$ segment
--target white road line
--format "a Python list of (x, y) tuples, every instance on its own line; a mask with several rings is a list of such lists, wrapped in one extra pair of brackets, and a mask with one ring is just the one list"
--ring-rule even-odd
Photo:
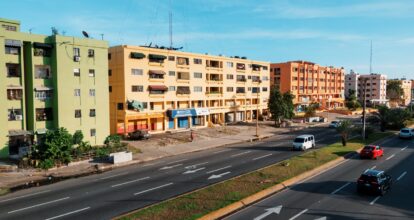
[(71, 197), (66, 197), (64, 198), (63, 198), (47, 202), (38, 204), (31, 206), (15, 210), (8, 212), (8, 214), (9, 214), (25, 210), (37, 207), (44, 205), (46, 205), (52, 203), (57, 202), (68, 199)]
[(232, 167), (231, 165), (224, 167), (214, 170), (206, 172), (208, 174), (214, 173), (214, 172), (226, 169)]
[(215, 152), (212, 153), (215, 154), (216, 154), (229, 151), (232, 149), (224, 149), (226, 150), (222, 150)]
[(139, 192), (133, 194), (136, 195), (134, 196), (139, 195), (153, 190), (162, 188), (173, 184), (174, 183), (169, 183), (159, 186), (149, 189)]
[(397, 181), (398, 181), (404, 177), (407, 173), (406, 171), (400, 175), (397, 179)]
[(160, 163), (149, 163), (151, 164), (146, 164), (142, 166), (145, 167), (155, 165)]
[(90, 207), (86, 207), (84, 208), (70, 212), (63, 214), (53, 217), (45, 219), (46, 220), (51, 220), (66, 216), (72, 214), (87, 210), (88, 209), (90, 209)]
[(102, 180), (103, 180), (115, 177), (120, 176), (126, 174), (128, 174), (128, 172), (123, 172), (125, 173), (116, 174), (114, 175), (101, 178), (99, 179)]
[(377, 196), (374, 200), (370, 202), (370, 205), (374, 205), (376, 201), (381, 197), (379, 196)]
[(370, 168), (373, 169), (374, 169), (378, 166), (374, 166), (372, 167)]
[(306, 209), (302, 211), (296, 215), (290, 218), (289, 220), (293, 220), (297, 218), (301, 215), (308, 211), (308, 209)]
[(121, 183), (110, 186), (112, 187), (116, 187), (131, 183), (147, 179), (151, 178), (149, 177), (145, 177), (143, 178), (137, 179)]
[(160, 170), (165, 170), (174, 168), (180, 166), (184, 165), (182, 164), (177, 164), (170, 166), (166, 166), (159, 169)]
[(245, 151), (247, 152), (243, 152), (238, 154), (231, 155), (231, 157), (234, 157), (246, 154), (250, 153), (252, 151)]
[(207, 164), (210, 162), (203, 162), (205, 163), (200, 163), (192, 165), (186, 166), (185, 169), (189, 169), (196, 168), (198, 166)]
[(189, 160), (187, 159), (183, 159), (179, 160), (167, 163), (166, 165), (172, 164), (184, 161)]
[(407, 146), (403, 148), (400, 150), (403, 151), (409, 146)]
[(254, 160), (252, 161), (260, 159), (271, 156), (273, 154), (268, 154), (266, 155), (265, 155), (251, 159)]
[(332, 195), (335, 194), (350, 184), (352, 183), (349, 182), (345, 184), (331, 193)]
[(385, 159), (388, 160), (389, 160), (395, 156), (395, 154), (392, 155)]
[(35, 193), (25, 195), (12, 198), (3, 200), (0, 201), (0, 203), (3, 202), (11, 201), (14, 200), (18, 199), (32, 196), (48, 192), (50, 192), (50, 190), (47, 190), (43, 191)]

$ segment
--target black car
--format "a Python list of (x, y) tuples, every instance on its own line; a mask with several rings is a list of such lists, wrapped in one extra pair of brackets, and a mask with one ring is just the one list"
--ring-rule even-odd
[(148, 130), (141, 129), (143, 130), (137, 130), (128, 134), (129, 139), (135, 140), (148, 139), (149, 139), (151, 135), (150, 134)]
[(387, 174), (383, 171), (368, 169), (358, 178), (357, 183), (357, 189), (358, 193), (363, 193), (363, 192), (379, 194), (380, 196), (384, 195), (390, 188), (391, 190), (392, 180), (391, 176)]

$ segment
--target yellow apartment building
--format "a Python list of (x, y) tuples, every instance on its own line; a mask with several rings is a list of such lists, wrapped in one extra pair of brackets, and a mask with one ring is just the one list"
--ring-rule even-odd
[(267, 114), (267, 104), (270, 84), (269, 77), (269, 63), (249, 60), (244, 57), (229, 57), (198, 54), (151, 47), (122, 45), (109, 48), (108, 56), (109, 62), (110, 122), (111, 134), (124, 134), (139, 129), (147, 129), (154, 133), (208, 126), (210, 125), (254, 120), (257, 115)]

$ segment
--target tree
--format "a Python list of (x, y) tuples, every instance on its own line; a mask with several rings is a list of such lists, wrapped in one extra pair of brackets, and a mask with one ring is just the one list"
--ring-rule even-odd
[(275, 125), (280, 126), (282, 120), (285, 119), (289, 119), (293, 117), (294, 113), (294, 109), (293, 100), (294, 96), (289, 93), (287, 93), (281, 94), (279, 90), (275, 88), (271, 88), (270, 95), (268, 105), (269, 110), (272, 116), (272, 119), (275, 121)]
[(378, 106), (377, 111), (372, 113), (372, 117), (371, 115), (367, 120), (369, 122), (373, 124), (378, 124), (380, 125), (380, 129), (383, 133), (388, 125), (389, 120), (388, 119), (390, 109), (386, 106), (384, 105), (380, 105), (382, 106)]
[(358, 102), (357, 97), (354, 90), (350, 90), (349, 92), (349, 96), (347, 98), (345, 102), (346, 107), (350, 110), (353, 111), (361, 107), (361, 105), (359, 101)]
[(83, 131), (77, 130), (73, 135), (73, 144), (78, 145), (80, 145), (82, 143), (84, 136), (82, 132)]
[(336, 129), (339, 134), (341, 135), (342, 145), (345, 146), (347, 145), (347, 142), (349, 135), (352, 131), (353, 125), (352, 127), (352, 122), (349, 120), (345, 120), (340, 123), (340, 124)]
[(388, 80), (387, 83), (387, 87), (386, 91), (387, 93), (387, 97), (390, 101), (392, 103), (399, 103), (404, 95), (404, 90), (403, 90), (401, 85), (401, 81), (397, 80)]
[(319, 103), (311, 103), (309, 106), (305, 107), (305, 117), (315, 117), (316, 115), (316, 111), (319, 107)]
[(115, 135), (111, 135), (107, 136), (104, 142), (104, 144), (108, 146), (111, 145), (119, 145), (121, 141), (121, 137), (119, 135), (113, 134)]
[(395, 109), (390, 109), (387, 119), (388, 119), (389, 127), (392, 129), (400, 129), (404, 127), (405, 126), (405, 122), (411, 118), (411, 114), (410, 114), (409, 110), (400, 108), (393, 108)]

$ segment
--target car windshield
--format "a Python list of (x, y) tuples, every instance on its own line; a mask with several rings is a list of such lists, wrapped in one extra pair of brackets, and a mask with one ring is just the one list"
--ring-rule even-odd
[(371, 151), (375, 148), (372, 146), (366, 146), (362, 149), (364, 150), (368, 150)]
[(364, 175), (365, 174), (361, 175), (360, 179), (366, 181), (372, 182), (376, 182), (377, 180), (376, 176)]
[(305, 141), (305, 139), (303, 138), (296, 138), (294, 141), (294, 142), (299, 143), (304, 143)]
[(339, 123), (337, 122), (339, 121), (333, 121), (330, 123), (335, 124)]
[(402, 133), (409, 133), (409, 130), (405, 129), (401, 130)]

